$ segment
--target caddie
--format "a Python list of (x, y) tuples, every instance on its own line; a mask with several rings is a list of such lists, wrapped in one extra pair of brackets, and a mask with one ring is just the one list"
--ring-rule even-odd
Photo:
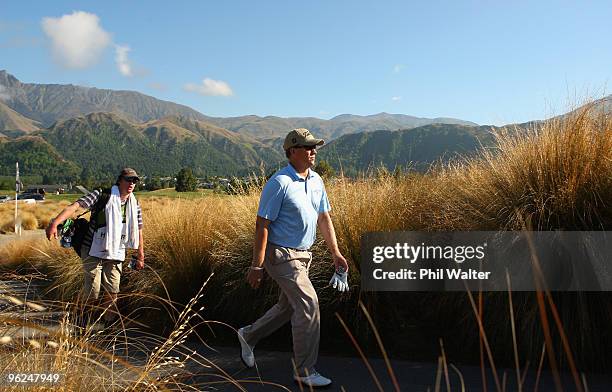
[(338, 247), (333, 224), (329, 214), (330, 206), (322, 179), (313, 169), (318, 147), (325, 141), (315, 138), (306, 128), (293, 129), (286, 137), (283, 146), (289, 162), (287, 166), (279, 170), (268, 180), (262, 192), (257, 213), (255, 239), (252, 264), (247, 275), (247, 281), (254, 290), (260, 286), (264, 269), (280, 288), (279, 301), (255, 322), (238, 330), (238, 336), (241, 346), (241, 359), (247, 367), (253, 367), (255, 363), (253, 348), (259, 340), (272, 333), (287, 322), (291, 320), (295, 369), (293, 376), (297, 382), (310, 387), (322, 387), (331, 384), (331, 380), (319, 374), (315, 369), (318, 354), (320, 335), (320, 319), (318, 297), (308, 275), (313, 256), (309, 249), (315, 241), (317, 225), (332, 255), (335, 271), (329, 284), (341, 292), (348, 291), (347, 275), (348, 265)]
[(142, 210), (133, 193), (136, 184), (141, 179), (133, 168), (124, 168), (120, 173), (114, 186), (109, 190), (96, 190), (82, 197), (72, 204), (66, 207), (57, 217), (50, 222), (46, 230), (47, 239), (57, 238), (57, 227), (81, 208), (92, 211), (89, 226), (81, 247), (80, 256), (83, 261), (84, 281), (83, 298), (87, 303), (98, 299), (101, 287), (106, 291), (102, 307), (106, 309), (103, 320), (108, 326), (117, 318), (118, 312), (115, 305), (120, 286), (122, 263), (125, 259), (126, 249), (137, 249), (137, 258), (135, 266), (138, 270), (144, 268), (144, 250)]

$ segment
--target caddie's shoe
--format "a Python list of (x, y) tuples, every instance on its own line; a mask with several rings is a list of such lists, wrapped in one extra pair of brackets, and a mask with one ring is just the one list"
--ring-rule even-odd
[(329, 379), (321, 375), (316, 371), (311, 374), (305, 377), (294, 376), (295, 381), (309, 387), (324, 387), (328, 386), (332, 384), (332, 380)]
[(246, 327), (242, 327), (237, 331), (237, 335), (240, 343), (241, 349), (241, 359), (246, 367), (251, 368), (255, 365), (255, 360), (254, 356), (253, 349), (246, 341), (243, 336), (243, 332)]

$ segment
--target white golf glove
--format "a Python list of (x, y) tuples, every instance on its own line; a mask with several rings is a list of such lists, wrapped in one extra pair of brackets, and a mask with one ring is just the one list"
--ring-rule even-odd
[(339, 266), (336, 270), (331, 279), (329, 283), (333, 288), (341, 292), (349, 291), (348, 279), (348, 275), (343, 266)]

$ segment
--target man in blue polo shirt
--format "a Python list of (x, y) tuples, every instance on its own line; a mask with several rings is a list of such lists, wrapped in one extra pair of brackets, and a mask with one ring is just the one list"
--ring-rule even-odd
[(289, 164), (274, 174), (267, 182), (262, 193), (257, 214), (253, 261), (247, 276), (248, 283), (254, 288), (258, 288), (265, 270), (281, 289), (278, 303), (252, 324), (238, 330), (238, 336), (241, 346), (241, 358), (247, 367), (253, 367), (255, 363), (252, 349), (260, 339), (270, 334), (287, 322), (291, 320), (295, 366), (295, 380), (308, 386), (317, 387), (331, 385), (331, 380), (320, 375), (314, 368), (317, 359), (320, 335), (320, 315), (317, 295), (307, 274), (313, 257), (308, 250), (314, 242), (318, 225), (330, 251), (336, 271), (330, 283), (340, 291), (348, 291), (347, 275), (348, 265), (338, 248), (334, 228), (329, 214), (330, 206), (322, 179), (317, 173), (311, 170), (315, 163), (316, 148), (325, 142), (321, 139), (317, 139), (306, 129), (293, 129), (287, 136), (283, 145)]

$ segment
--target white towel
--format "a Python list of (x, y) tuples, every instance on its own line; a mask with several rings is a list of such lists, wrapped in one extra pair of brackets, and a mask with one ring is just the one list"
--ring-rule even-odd
[(126, 223), (122, 224), (121, 201), (118, 186), (112, 186), (110, 197), (105, 209), (107, 227), (107, 231), (105, 241), (105, 247), (109, 254), (114, 254), (123, 248), (137, 249), (139, 245), (137, 210), (137, 203), (134, 195), (130, 193), (126, 207)]

